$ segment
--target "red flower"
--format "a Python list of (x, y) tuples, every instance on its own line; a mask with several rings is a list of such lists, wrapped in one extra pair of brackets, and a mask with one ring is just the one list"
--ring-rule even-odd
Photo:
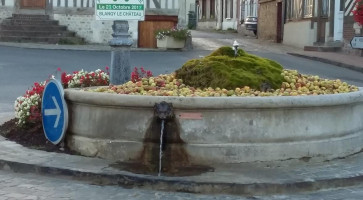
[(363, 25), (363, 1), (361, 0), (356, 0), (355, 3), (356, 3), (355, 8), (356, 9), (352, 11), (354, 20), (358, 23), (358, 24)]
[(139, 81), (143, 78), (147, 78), (152, 77), (152, 75), (151, 71), (147, 71), (142, 67), (140, 67), (141, 75), (140, 74), (137, 67), (135, 67), (133, 72), (131, 74), (131, 81), (135, 83)]

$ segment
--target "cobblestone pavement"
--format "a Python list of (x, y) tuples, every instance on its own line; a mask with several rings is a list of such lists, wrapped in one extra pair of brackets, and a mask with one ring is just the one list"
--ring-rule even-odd
[(235, 200), (239, 199), (243, 200), (254, 199), (266, 200), (270, 199), (275, 200), (283, 200), (287, 199), (298, 200), (308, 200), (312, 199), (316, 200), (320, 199), (329, 200), (336, 200), (345, 199), (358, 200), (363, 198), (363, 186), (360, 186), (330, 190), (321, 191), (313, 193), (297, 194), (283, 195), (265, 196), (245, 197), (225, 195), (203, 195), (183, 193), (175, 193), (158, 191), (135, 189), (127, 189), (116, 186), (101, 186), (91, 185), (86, 183), (73, 180), (43, 176), (31, 174), (27, 174), (15, 173), (7, 171), (0, 171), (0, 200), (59, 200), (66, 200), (70, 199), (83, 200), (120, 200), (120, 199), (124, 200), (128, 199), (133, 200), (189, 200), (187, 199), (212, 200), (220, 199), (227, 200)]

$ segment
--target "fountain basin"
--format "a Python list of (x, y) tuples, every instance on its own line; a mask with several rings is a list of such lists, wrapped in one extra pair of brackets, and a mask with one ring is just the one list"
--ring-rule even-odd
[(69, 111), (69, 125), (67, 133), (67, 143), (70, 148), (86, 156), (95, 156), (118, 161), (127, 161), (137, 158), (143, 150), (143, 145), (147, 131), (154, 118), (154, 105), (163, 101), (172, 103), (178, 130), (180, 137), (184, 143), (171, 145), (183, 145), (189, 156), (190, 162), (199, 164), (218, 163), (230, 163), (283, 160), (292, 158), (313, 157), (324, 159), (330, 159), (349, 155), (360, 151), (363, 146), (363, 87), (357, 92), (329, 95), (311, 96), (267, 97), (167, 97), (125, 95), (104, 93), (88, 92), (75, 89), (65, 89), (65, 96)]

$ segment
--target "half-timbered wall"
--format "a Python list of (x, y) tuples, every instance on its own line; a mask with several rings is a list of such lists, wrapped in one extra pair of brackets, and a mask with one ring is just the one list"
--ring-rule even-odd
[[(96, 21), (94, 16), (95, 8), (95, 0), (46, 0), (46, 14), (48, 14), (62, 25), (67, 25), (69, 30), (75, 31), (80, 36), (86, 39), (86, 41), (94, 43), (108, 43), (112, 36), (112, 21)], [(169, 15), (171, 12), (174, 16), (178, 16), (179, 21), (178, 24), (182, 26), (187, 26), (188, 20), (188, 12), (191, 10), (195, 11), (195, 0), (145, 0), (146, 8), (146, 15), (150, 14), (153, 15)], [(17, 0), (0, 0), (0, 21), (5, 18), (10, 17), (15, 7), (17, 10), (19, 6), (14, 4)], [(130, 30), (129, 31), (135, 41), (134, 44), (137, 45), (138, 33), (138, 21), (129, 21)]]

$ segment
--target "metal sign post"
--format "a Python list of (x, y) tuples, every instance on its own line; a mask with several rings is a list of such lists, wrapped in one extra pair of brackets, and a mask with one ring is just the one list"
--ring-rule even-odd
[(130, 38), (129, 29), (129, 25), (127, 20), (133, 20), (144, 21), (145, 17), (145, 4), (144, 0), (96, 0), (95, 12), (96, 20), (115, 20), (112, 27), (114, 32), (112, 33), (113, 39), (108, 43), (112, 48), (111, 58), (110, 79), (110, 84), (115, 85), (122, 84), (130, 80), (131, 67), (130, 64), (130, 48), (133, 44), (133, 40)]

